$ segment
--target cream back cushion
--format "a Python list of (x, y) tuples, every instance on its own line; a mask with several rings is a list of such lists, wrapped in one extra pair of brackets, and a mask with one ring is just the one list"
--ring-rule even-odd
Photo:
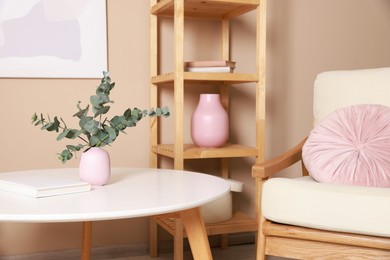
[(386, 68), (366, 69), (361, 70), (339, 71), (333, 71), (320, 73), (317, 77), (314, 84), (313, 110), (314, 114), (314, 123), (316, 123), (337, 109), (348, 106), (358, 104), (380, 104), (390, 106), (390, 67)]

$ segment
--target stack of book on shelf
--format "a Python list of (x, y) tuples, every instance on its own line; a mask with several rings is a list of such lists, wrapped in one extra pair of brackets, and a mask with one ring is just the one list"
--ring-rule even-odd
[(193, 61), (185, 62), (184, 65), (184, 70), (188, 72), (205, 72), (224, 73), (231, 73), (234, 71), (236, 62), (232, 61), (221, 60), (217, 60), (215, 61)]

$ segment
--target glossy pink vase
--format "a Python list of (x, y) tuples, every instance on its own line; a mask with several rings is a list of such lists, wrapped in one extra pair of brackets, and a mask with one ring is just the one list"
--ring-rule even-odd
[(201, 94), (199, 102), (192, 116), (191, 123), (191, 136), (193, 141), (197, 146), (202, 147), (216, 148), (223, 146), (227, 142), (229, 134), (229, 120), (228, 115), (221, 103), (219, 94)]
[(79, 166), (79, 175), (81, 180), (89, 183), (94, 186), (100, 186), (104, 185), (109, 182), (110, 176), (110, 170), (111, 170), (109, 154), (104, 149), (97, 147), (91, 147), (90, 149), (82, 153)]

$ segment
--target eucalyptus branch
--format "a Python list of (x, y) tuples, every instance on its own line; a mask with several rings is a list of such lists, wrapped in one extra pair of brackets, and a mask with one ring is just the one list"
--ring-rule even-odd
[[(100, 84), (96, 90), (96, 94), (90, 97), (90, 101), (93, 115), (89, 116), (89, 104), (83, 109), (80, 101), (76, 104), (78, 111), (73, 116), (79, 119), (79, 129), (69, 129), (63, 119), (58, 120), (57, 115), (52, 121), (48, 115), (48, 122), (41, 113), (39, 118), (35, 112), (32, 117), (32, 123), (36, 126), (41, 125), (41, 130), (53, 131), (57, 132), (62, 131), (57, 137), (57, 141), (64, 139), (62, 138), (73, 139), (79, 138), (87, 144), (70, 145), (66, 145), (66, 149), (59, 155), (59, 159), (64, 163), (73, 157), (73, 154), (87, 146), (90, 147), (101, 147), (112, 144), (120, 133), (125, 133), (124, 130), (129, 127), (135, 127), (138, 122), (143, 118), (147, 116), (152, 117), (159, 116), (168, 117), (170, 113), (167, 107), (147, 110), (141, 110), (137, 108), (132, 109), (128, 108), (122, 115), (116, 115), (109, 121), (106, 116), (102, 122), (102, 117), (110, 110), (110, 106), (105, 105), (109, 103), (115, 103), (109, 99), (110, 92), (116, 84), (111, 82), (108, 72), (103, 72), (103, 77)], [(98, 121), (94, 119), (98, 117)]]
[[(50, 119), (49, 114), (46, 122), (46, 120), (41, 113), (41, 119), (39, 120), (36, 119), (38, 118), (36, 114), (37, 113), (34, 113), (31, 119), (32, 119), (32, 123), (35, 123), (35, 126), (40, 125), (42, 125), (41, 129), (43, 130), (45, 129), (48, 131), (54, 131), (58, 132), (60, 128), (62, 131), (68, 130), (66, 124), (62, 118), (60, 118), (61, 122), (65, 125), (64, 126), (60, 126), (62, 125), (58, 122), (56, 125), (56, 120), (58, 121), (57, 117), (55, 117), (55, 121), (53, 123)], [(81, 139), (83, 141), (88, 144), (89, 142), (81, 136), (77, 136), (77, 138)], [(54, 128), (51, 128), (51, 126), (54, 126)]]
[(60, 119), (61, 121), (64, 125), (64, 129), (68, 128), (67, 127), (65, 122), (62, 117)]
[(87, 140), (80, 136), (76, 137), (80, 139), (83, 141), (88, 144), (89, 143), (88, 140)]

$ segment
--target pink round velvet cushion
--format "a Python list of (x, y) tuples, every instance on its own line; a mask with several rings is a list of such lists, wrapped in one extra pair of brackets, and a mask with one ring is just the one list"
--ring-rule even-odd
[(339, 109), (332, 113), (321, 121), (311, 132), (306, 142), (303, 147), (302, 153), (303, 161), (311, 176), (318, 182), (381, 187), (390, 187), (390, 108), (382, 105), (365, 104), (347, 107)]

